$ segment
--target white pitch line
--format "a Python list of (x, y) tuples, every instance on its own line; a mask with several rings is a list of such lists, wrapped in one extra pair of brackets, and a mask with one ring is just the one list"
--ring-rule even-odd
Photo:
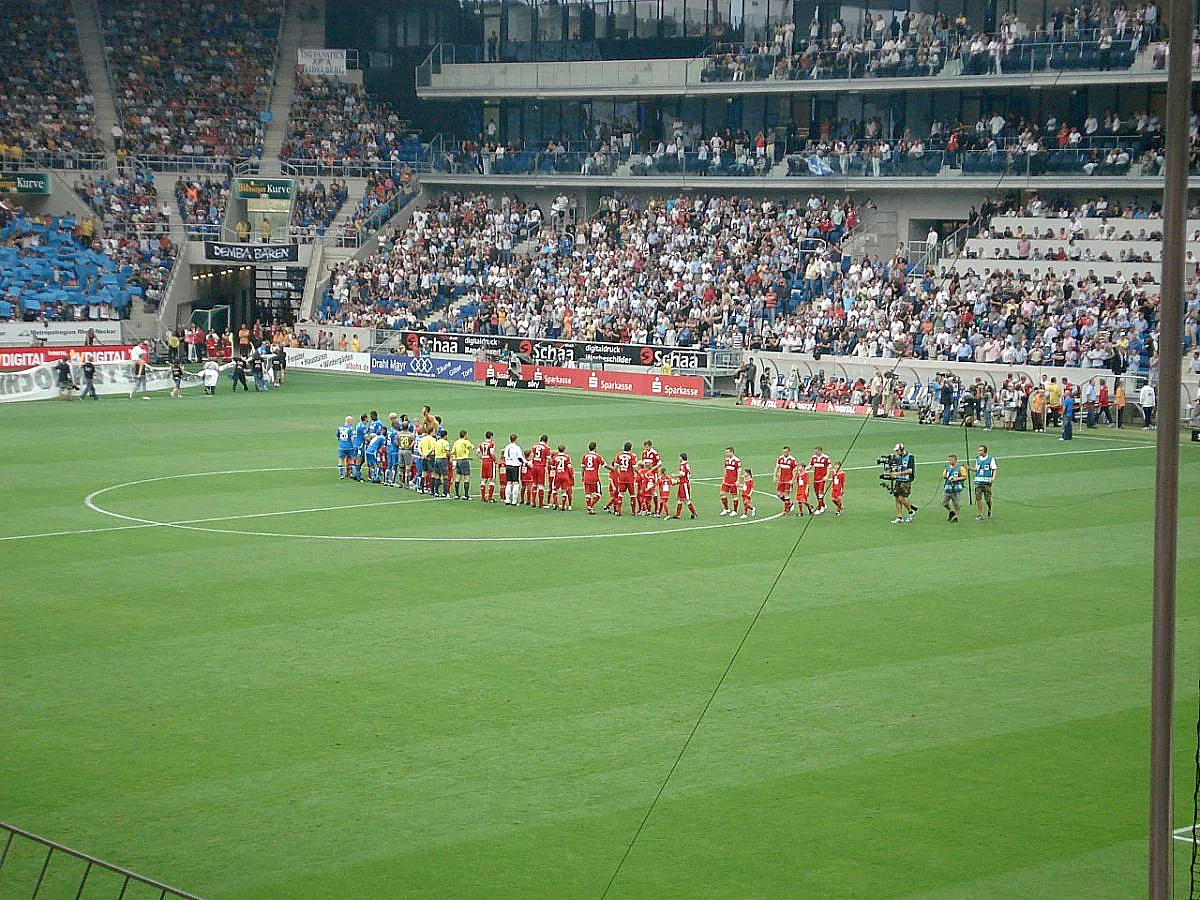
[[(272, 472), (308, 471), (331, 468), (330, 466), (302, 466), (259, 469), (243, 469), (169, 475), (135, 481), (103, 488), (88, 495), (84, 502), (90, 509), (103, 515), (128, 520), (131, 524), (113, 526), (5, 536), (0, 536), (0, 542), (79, 535), (162, 527), (186, 527), (216, 522), (290, 515), (411, 502), (419, 502), (417, 498), (361, 504), (216, 517), (175, 522), (163, 522), (124, 516), (95, 506), (92, 501), (98, 496), (116, 489), (175, 479)], [(1010, 460), (1154, 449), (1153, 445), (1144, 445), (1012, 455), (1003, 458)], [(266, 536), (317, 537), (305, 535), (246, 532), (217, 529), (192, 528), (191, 530)], [(664, 532), (631, 532), (624, 533), (587, 535), (593, 537), (617, 537), (638, 534), (655, 534)], [(694, 482), (709, 482), (723, 480), (718, 476), (694, 478)], [(846, 471), (875, 470), (875, 466), (846, 467)], [(326, 536), (326, 539), (368, 539), (362, 537)], [(547, 536), (539, 539), (574, 539), (575, 536)], [(918, 462), (918, 465), (941, 465), (940, 460)], [(696, 530), (715, 526), (698, 526), (690, 529), (670, 529), (667, 531)], [(466, 538), (436, 540), (484, 540)], [(755, 490), (759, 494), (770, 495), (768, 491)], [(491, 542), (505, 540), (501, 538), (490, 538)], [(373, 538), (378, 539), (402, 540), (402, 538)], [(435, 540), (430, 537), (410, 540)], [(734, 523), (724, 523), (724, 528)], [(754, 521), (770, 521), (766, 518)]]

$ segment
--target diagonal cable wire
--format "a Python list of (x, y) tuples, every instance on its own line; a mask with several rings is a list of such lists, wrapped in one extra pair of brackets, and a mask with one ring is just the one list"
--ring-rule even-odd
[[(806, 518), (800, 532), (790, 548), (766, 593), (758, 606), (706, 700), (689, 732), (615, 867), (601, 894), (601, 900), (607, 898), (640, 836), (666, 790), (717, 696), (804, 538), (813, 519), (812, 514)], [(839, 461), (843, 466), (868, 423), (875, 417), (873, 408), (861, 418), (858, 428)], [(1001, 172), (991, 192), (999, 191), (1008, 177), (1006, 172)], [(966, 247), (965, 239), (962, 246), (956, 250), (951, 263), (961, 259)], [(888, 372), (893, 377), (904, 357), (899, 355)], [(1050, 87), (1056, 86), (1062, 75), (1061, 70)], [(949, 276), (943, 273), (939, 281), (944, 285)]]

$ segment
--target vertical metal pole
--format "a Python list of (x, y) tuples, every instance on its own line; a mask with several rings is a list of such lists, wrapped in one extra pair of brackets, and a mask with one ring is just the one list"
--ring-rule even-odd
[(1172, 889), (1173, 724), (1179, 432), (1182, 363), (1181, 342), (1189, 147), (1192, 0), (1169, 0), (1169, 58), (1166, 124), (1166, 163), (1164, 195), (1164, 236), (1159, 319), (1159, 383), (1157, 387), (1158, 430), (1157, 435), (1153, 593), (1150, 785), (1149, 897), (1153, 900), (1171, 900)]

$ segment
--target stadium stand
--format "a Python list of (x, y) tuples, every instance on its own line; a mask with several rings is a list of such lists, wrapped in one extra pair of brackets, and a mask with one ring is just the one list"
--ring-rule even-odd
[(309, 236), (323, 236), (335, 218), (348, 197), (348, 192), (344, 183), (335, 180), (326, 185), (320, 181), (310, 184), (302, 181), (298, 183), (293, 202), (291, 225), (295, 229), (299, 229)]
[(219, 237), (228, 198), (230, 183), (228, 177), (221, 181), (210, 178), (190, 178), (178, 177), (175, 184), (174, 193), (184, 230), (190, 239), (208, 238), (213, 239)]
[(101, 154), (104, 149), (97, 133), (93, 99), (85, 77), (71, 5), (63, 0), (52, 0), (34, 5), (8, 0), (0, 0), (0, 19), (6, 23), (0, 34), (0, 67), (5, 73), (4, 99), (0, 107), (0, 156), (5, 166), (28, 164), (57, 167), (78, 167), (81, 156)]
[(196, 166), (225, 167), (230, 161), (261, 157), (263, 130), (259, 115), (267, 106), (277, 50), (283, 5), (279, 0), (240, 0), (235, 4), (204, 4), (184, 6), (159, 0), (133, 4), (101, 0), (100, 7), (107, 53), (122, 123), (124, 149), (151, 166), (165, 158), (180, 158)]
[(151, 242), (144, 246), (123, 238), (100, 238), (91, 234), (89, 224), (67, 217), (32, 219), (21, 214), (9, 219), (0, 230), (0, 319), (41, 318), (56, 320), (110, 319), (127, 317), (134, 298), (154, 300), (170, 265), (170, 258), (159, 254)]
[(319, 173), (343, 174), (347, 168), (411, 165), (428, 165), (428, 150), (416, 135), (409, 134), (405, 123), (390, 105), (370, 98), (360, 85), (331, 78), (312, 76), (297, 72), (293, 102), (288, 121), (286, 140), (280, 152), (281, 158), (296, 166), (313, 161), (320, 164)]

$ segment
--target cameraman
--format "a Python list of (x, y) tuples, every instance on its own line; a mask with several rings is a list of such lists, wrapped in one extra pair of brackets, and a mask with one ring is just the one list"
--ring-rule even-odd
[(918, 509), (910, 503), (910, 496), (915, 464), (912, 454), (907, 451), (903, 443), (896, 443), (890, 457), (886, 476), (891, 482), (891, 490), (896, 506), (896, 517), (892, 520), (892, 524), (910, 523)]

